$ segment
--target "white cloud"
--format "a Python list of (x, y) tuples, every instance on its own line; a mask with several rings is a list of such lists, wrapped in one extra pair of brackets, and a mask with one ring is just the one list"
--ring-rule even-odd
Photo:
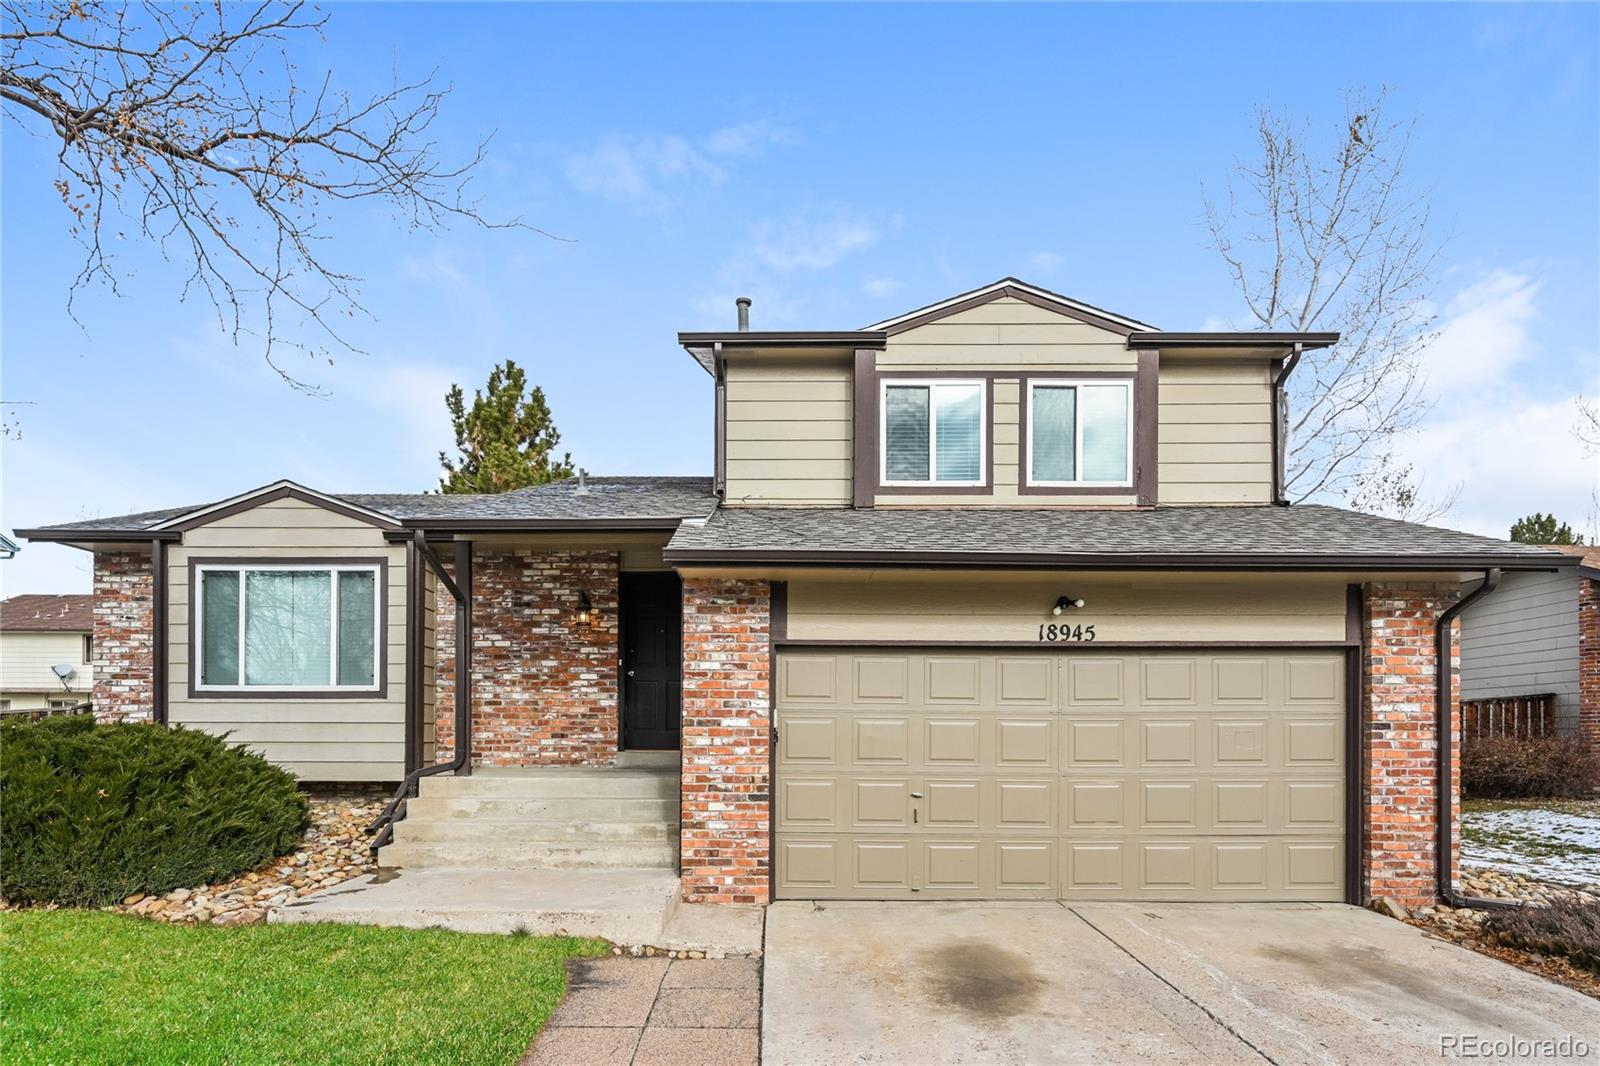
[(800, 270), (824, 270), (832, 267), (851, 254), (873, 247), (882, 237), (881, 226), (854, 212), (837, 211), (822, 215), (811, 213), (798, 213), (779, 220), (765, 220), (753, 226), (747, 252), (755, 262), (776, 273), (788, 273)]
[(677, 134), (642, 136), (608, 135), (565, 157), (564, 170), (569, 183), (579, 191), (641, 211), (661, 210), (671, 204), (671, 190), (695, 183), (702, 187), (718, 187), (729, 178), (723, 161), (759, 158), (769, 147), (794, 145), (800, 138), (794, 130), (767, 120), (756, 120), (724, 127), (698, 138)]
[(719, 185), (727, 176), (722, 169), (680, 136), (629, 138), (612, 137), (604, 139), (584, 151), (569, 156), (565, 162), (565, 172), (570, 183), (580, 191), (640, 210), (656, 210), (666, 205), (668, 198), (663, 186), (677, 180), (694, 178), (706, 185)]
[(1442, 316), (1442, 325), (1437, 339), (1423, 352), (1422, 363), (1431, 390), (1438, 396), (1461, 394), (1499, 380), (1515, 367), (1538, 353), (1528, 330), (1538, 316), (1536, 301), (1542, 283), (1528, 276), (1499, 269), (1463, 289), (1449, 301)]
[(864, 280), (862, 284), (862, 291), (869, 296), (881, 299), (892, 297), (903, 288), (904, 283), (898, 279), (885, 277), (871, 277)]
[[(1440, 524), (1504, 538), (1513, 519), (1535, 511), (1553, 512), (1578, 527), (1592, 511), (1600, 470), (1600, 457), (1585, 455), (1574, 434), (1577, 390), (1547, 386), (1546, 381), (1573, 381), (1566, 367), (1555, 367), (1533, 338), (1540, 316), (1537, 299), (1541, 284), (1536, 278), (1501, 270), (1489, 274), (1461, 289), (1446, 305), (1439, 337), (1423, 356), (1433, 406), (1420, 427), (1397, 444), (1397, 455), (1423, 475), (1425, 492), (1436, 496), (1459, 488), (1459, 498)], [(1563, 355), (1592, 375), (1600, 352)], [(1522, 373), (1537, 362), (1541, 373)], [(1593, 395), (1598, 384), (1592, 380), (1585, 387)]]

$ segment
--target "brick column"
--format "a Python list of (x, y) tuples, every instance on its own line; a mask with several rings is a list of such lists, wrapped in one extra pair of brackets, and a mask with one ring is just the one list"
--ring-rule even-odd
[(1578, 581), (1579, 653), (1579, 707), (1578, 726), (1579, 734), (1591, 751), (1600, 751), (1600, 580), (1579, 576)]
[(153, 722), (153, 650), (152, 616), (154, 585), (151, 555), (145, 552), (95, 552), (93, 579), (93, 624), (94, 684), (92, 694), (95, 717), (100, 721)]
[[(1436, 680), (1435, 621), (1458, 597), (1452, 588), (1429, 585), (1375, 584), (1366, 587), (1367, 627), (1363, 679), (1365, 805), (1363, 811), (1365, 846), (1363, 880), (1368, 898), (1390, 896), (1410, 907), (1436, 902), (1437, 791)], [(1454, 755), (1451, 787), (1459, 814), (1459, 686), (1456, 682), (1451, 742)], [(1453, 864), (1459, 866), (1459, 831)], [(1459, 657), (1450, 664), (1453, 674), (1459, 673)]]
[(683, 586), (683, 680), (681, 820), (680, 837), (683, 898), (689, 902), (766, 903), (769, 897), (771, 791), (770, 770), (770, 586), (767, 582), (720, 579), (685, 579)]

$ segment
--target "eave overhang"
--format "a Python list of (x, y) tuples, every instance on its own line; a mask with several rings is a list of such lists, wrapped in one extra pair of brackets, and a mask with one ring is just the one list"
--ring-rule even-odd
[(1157, 349), (1165, 351), (1233, 349), (1258, 350), (1274, 355), (1298, 345), (1305, 351), (1329, 347), (1338, 342), (1341, 335), (1336, 332), (1278, 332), (1260, 331), (1192, 332), (1141, 331), (1128, 334), (1127, 347), (1134, 350)]
[(944, 569), (1153, 571), (1270, 572), (1344, 571), (1472, 571), (1497, 567), (1508, 570), (1552, 572), (1577, 565), (1559, 558), (1531, 559), (1525, 555), (1418, 555), (1396, 556), (1305, 554), (1246, 555), (1240, 554), (1029, 553), (795, 550), (675, 548), (667, 547), (663, 559), (673, 566), (766, 566), (800, 568)]

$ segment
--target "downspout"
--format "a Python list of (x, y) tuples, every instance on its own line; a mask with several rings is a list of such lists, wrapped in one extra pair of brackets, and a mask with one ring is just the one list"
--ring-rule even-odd
[[(410, 548), (432, 570), (457, 603), (455, 642), (456, 672), (455, 697), (455, 737), (453, 757), (449, 761), (422, 767), (408, 773), (385, 808), (365, 829), (373, 838), (368, 849), (374, 853), (392, 840), (394, 822), (403, 802), (415, 793), (420, 778), (450, 772), (469, 776), (471, 772), (471, 652), (473, 635), (471, 613), (472, 567), (472, 541), (459, 540), (455, 544), (455, 581), (444, 569), (437, 555), (427, 543), (425, 531), (419, 529), (414, 532)], [(420, 611), (421, 599), (415, 596), (407, 611)], [(420, 714), (419, 698), (416, 705)]]
[(1287, 397), (1285, 383), (1303, 356), (1303, 343), (1295, 342), (1289, 357), (1283, 364), (1273, 381), (1273, 422), (1272, 426), (1274, 477), (1273, 493), (1275, 506), (1288, 506), (1284, 483), (1287, 473), (1288, 420)]
[(1437, 832), (1436, 847), (1436, 878), (1439, 896), (1452, 908), (1513, 909), (1521, 905), (1510, 901), (1464, 896), (1456, 891), (1453, 874), (1454, 832), (1454, 794), (1451, 785), (1453, 770), (1453, 673), (1452, 668), (1453, 622), (1466, 608), (1493, 593), (1502, 580), (1501, 568), (1491, 568), (1485, 571), (1482, 584), (1442, 613), (1435, 622), (1437, 776), (1436, 787)]

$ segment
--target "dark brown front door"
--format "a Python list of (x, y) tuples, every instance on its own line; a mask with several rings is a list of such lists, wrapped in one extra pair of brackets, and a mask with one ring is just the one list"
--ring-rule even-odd
[(620, 583), (622, 692), (622, 748), (672, 750), (680, 746), (681, 682), (681, 581), (676, 573), (623, 573)]

